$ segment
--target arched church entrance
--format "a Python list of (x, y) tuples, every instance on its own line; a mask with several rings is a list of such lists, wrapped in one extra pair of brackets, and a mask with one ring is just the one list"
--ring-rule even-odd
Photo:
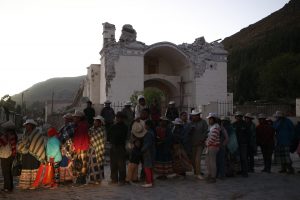
[(175, 101), (176, 105), (180, 107), (184, 104), (184, 88), (183, 83), (184, 79), (188, 79), (189, 73), (188, 74), (189, 63), (187, 58), (185, 54), (174, 44), (167, 42), (163, 42), (161, 43), (157, 43), (149, 46), (144, 55), (144, 88), (151, 87), (156, 88), (162, 91), (165, 95), (165, 101), (161, 106), (166, 107), (169, 101)]

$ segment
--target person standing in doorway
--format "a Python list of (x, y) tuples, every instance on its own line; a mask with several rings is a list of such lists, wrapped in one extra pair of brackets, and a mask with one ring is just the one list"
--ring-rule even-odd
[(166, 112), (165, 116), (167, 117), (169, 121), (173, 121), (177, 118), (179, 117), (179, 113), (177, 108), (175, 104), (175, 101), (170, 101), (167, 109)]
[(135, 119), (139, 118), (141, 115), (142, 110), (146, 109), (147, 107), (145, 97), (143, 95), (139, 95), (137, 101), (138, 99), (138, 103), (135, 108)]

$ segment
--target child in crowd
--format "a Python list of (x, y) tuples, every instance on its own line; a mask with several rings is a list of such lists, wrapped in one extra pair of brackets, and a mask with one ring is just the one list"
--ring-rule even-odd
[(151, 120), (147, 120), (145, 123), (145, 128), (147, 131), (143, 139), (143, 145), (141, 150), (143, 158), (143, 165), (146, 177), (146, 184), (142, 185), (142, 187), (147, 187), (145, 188), (153, 187), (153, 165), (154, 161), (155, 151), (154, 134), (151, 128), (152, 126), (153, 128), (153, 123)]
[(31, 189), (35, 189), (40, 186), (42, 186), (46, 188), (50, 188), (52, 189), (57, 188), (60, 180), (59, 173), (59, 164), (62, 159), (62, 157), (60, 147), (60, 142), (58, 138), (58, 133), (56, 129), (54, 128), (50, 128), (47, 133), (48, 137), (48, 138), (46, 146), (46, 153), (47, 161), (46, 165), (42, 164), (41, 165), (37, 173), (36, 179), (30, 188)]
[(60, 149), (60, 142), (57, 136), (58, 136), (58, 133), (56, 129), (54, 128), (50, 128), (48, 131), (48, 139), (46, 149), (46, 153), (48, 164), (49, 165), (54, 167), (54, 176), (51, 181), (49, 185), (52, 188), (56, 188), (58, 185), (60, 180), (59, 171), (59, 164), (62, 159), (62, 157)]

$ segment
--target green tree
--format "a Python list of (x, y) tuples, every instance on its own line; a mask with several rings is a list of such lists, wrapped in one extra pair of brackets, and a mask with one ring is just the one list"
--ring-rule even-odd
[(137, 100), (138, 96), (143, 94), (146, 100), (146, 104), (149, 106), (156, 100), (159, 105), (161, 105), (161, 102), (165, 100), (165, 96), (163, 92), (157, 88), (149, 87), (150, 88), (145, 88), (145, 90), (143, 91), (136, 91), (132, 94), (130, 98), (131, 102), (135, 105), (138, 103)]
[(268, 100), (277, 99), (287, 99), (285, 100), (294, 99), (300, 96), (300, 78), (299, 80), (300, 74), (300, 54), (295, 54), (287, 53), (278, 56), (274, 58), (265, 66), (265, 70), (260, 73), (260, 79), (259, 77), (260, 85), (259, 92), (261, 96)]

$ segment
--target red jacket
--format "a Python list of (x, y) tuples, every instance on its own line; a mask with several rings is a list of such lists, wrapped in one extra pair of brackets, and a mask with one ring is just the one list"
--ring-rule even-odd
[(273, 127), (266, 123), (262, 123), (264, 124), (259, 124), (256, 128), (256, 134), (257, 144), (260, 145), (274, 145), (275, 131), (275, 129)]
[(81, 150), (85, 151), (89, 149), (90, 140), (88, 132), (89, 126), (87, 122), (85, 121), (81, 121), (77, 124), (76, 124), (74, 136), (73, 141), (74, 147), (76, 152)]

